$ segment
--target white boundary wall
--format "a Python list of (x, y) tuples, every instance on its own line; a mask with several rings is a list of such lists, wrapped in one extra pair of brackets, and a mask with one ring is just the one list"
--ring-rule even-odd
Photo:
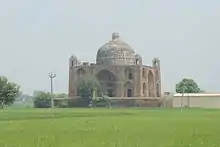
[(184, 96), (181, 95), (183, 94), (175, 94), (172, 96), (171, 96), (173, 100), (173, 107), (181, 107), (181, 105), (184, 106), (194, 107), (201, 108), (220, 108), (220, 93), (200, 93), (196, 94), (192, 93), (194, 94), (184, 94)]

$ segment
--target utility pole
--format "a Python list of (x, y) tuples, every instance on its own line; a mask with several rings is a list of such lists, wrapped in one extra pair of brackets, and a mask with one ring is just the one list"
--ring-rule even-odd
[(182, 113), (183, 105), (184, 96), (186, 85), (185, 87), (185, 82), (182, 90), (181, 105), (181, 111)]
[(48, 72), (49, 79), (50, 77), (51, 87), (51, 92), (50, 90), (51, 96), (51, 108), (54, 108), (54, 104), (53, 95), (53, 80), (56, 76), (57, 75), (51, 72), (49, 74)]
[(182, 91), (181, 104), (181, 111), (182, 113), (183, 105), (184, 93), (184, 89), (183, 87)]

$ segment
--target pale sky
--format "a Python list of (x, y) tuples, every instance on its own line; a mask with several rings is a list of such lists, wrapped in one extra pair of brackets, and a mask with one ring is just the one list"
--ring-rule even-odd
[(21, 89), (24, 93), (31, 94), (35, 90), (50, 91), (50, 82), (48, 76), (48, 72), (52, 71), (57, 74), (54, 84), (54, 92), (68, 92), (68, 63), (69, 57), (73, 54), (77, 56), (83, 61), (95, 62), (96, 52), (104, 43), (111, 39), (111, 32), (119, 32), (122, 39), (132, 47), (138, 54), (142, 55), (144, 64), (151, 65), (151, 60), (155, 57), (159, 57), (161, 61), (162, 83), (163, 91), (174, 91), (175, 84), (180, 81), (183, 77), (190, 77), (194, 78), (201, 88), (207, 91), (220, 91), (220, 72), (218, 64), (220, 61), (220, 0), (0, 0), (0, 74), (8, 77), (10, 81), (16, 82), (21, 85)]

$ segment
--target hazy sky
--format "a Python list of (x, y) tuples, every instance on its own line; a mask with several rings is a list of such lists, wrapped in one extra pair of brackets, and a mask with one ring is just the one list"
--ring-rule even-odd
[(183, 77), (191, 77), (195, 79), (201, 88), (207, 91), (220, 91), (220, 72), (219, 68), (220, 58), (220, 0), (0, 0), (0, 75), (7, 76), (10, 80), (20, 84), (24, 93), (32, 94), (33, 90), (42, 90), (49, 91), (50, 87), (48, 72), (52, 71), (57, 74), (54, 87), (55, 92), (68, 92), (68, 60), (71, 54), (75, 54), (83, 61), (87, 61), (94, 62), (98, 48), (111, 39), (111, 32), (119, 32), (122, 39), (132, 47), (138, 53), (142, 55), (144, 64), (150, 65), (153, 57), (159, 57), (161, 60), (163, 91), (173, 91), (176, 83), (180, 81)]

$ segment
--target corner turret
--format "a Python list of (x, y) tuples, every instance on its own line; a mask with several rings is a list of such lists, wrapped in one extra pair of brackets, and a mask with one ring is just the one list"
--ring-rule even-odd
[(69, 67), (77, 67), (81, 65), (81, 63), (77, 58), (76, 56), (72, 55), (69, 60)]

